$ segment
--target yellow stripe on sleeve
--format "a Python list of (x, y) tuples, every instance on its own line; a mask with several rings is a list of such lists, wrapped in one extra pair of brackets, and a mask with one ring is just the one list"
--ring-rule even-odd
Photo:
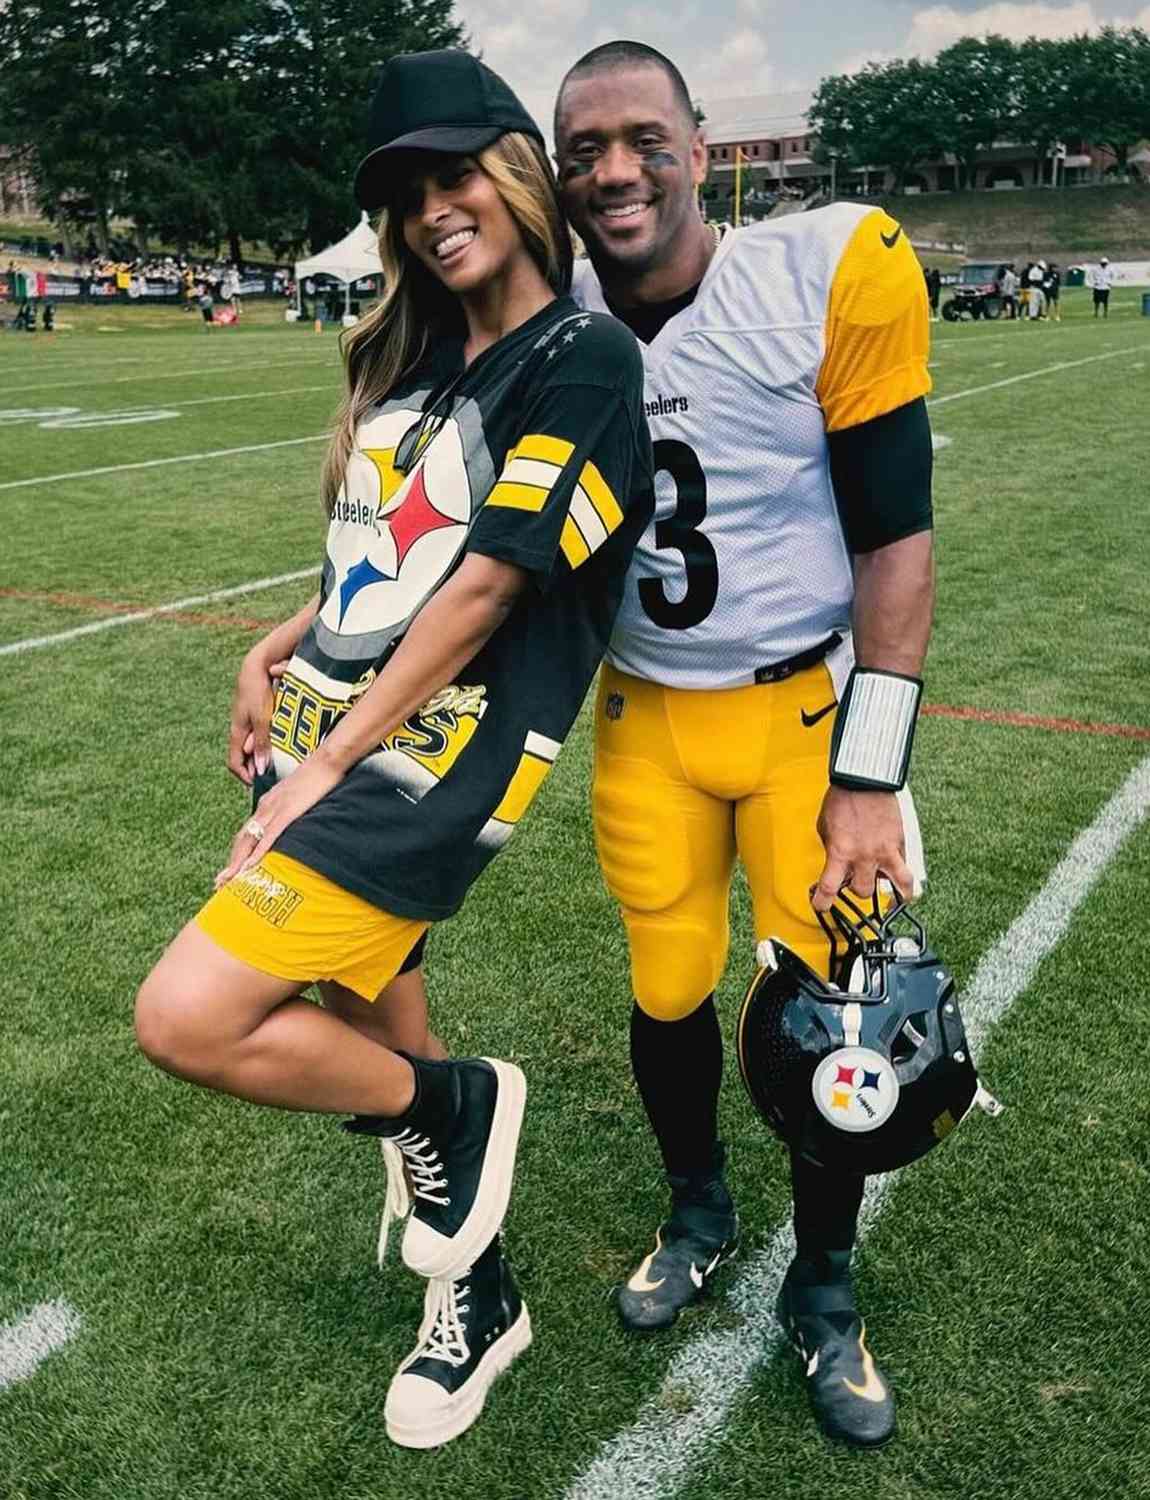
[(564, 524), (560, 539), (560, 547), (573, 571), (591, 555), (591, 551), (570, 514)]
[(540, 787), (551, 767), (552, 762), (529, 753), (524, 753), (502, 799), (492, 815), (494, 819), (511, 824), (517, 823), (524, 814)]
[(594, 464), (589, 461), (583, 466), (579, 481), (609, 534), (615, 530), (623, 519), (623, 513), (611, 490)]
[(548, 488), (500, 480), (489, 495), (486, 504), (536, 513), (541, 512), (550, 492)]
[(564, 439), (533, 433), (522, 438), (509, 457), (542, 460), (562, 466), (567, 463), (574, 451), (574, 444)]

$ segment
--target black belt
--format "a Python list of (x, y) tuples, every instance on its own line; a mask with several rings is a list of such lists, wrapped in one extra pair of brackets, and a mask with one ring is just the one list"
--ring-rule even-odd
[(843, 637), (838, 632), (832, 632), (826, 639), (817, 645), (780, 662), (758, 668), (754, 673), (754, 683), (761, 684), (775, 683), (786, 679), (798, 672), (815, 665), (821, 661), (842, 642)]

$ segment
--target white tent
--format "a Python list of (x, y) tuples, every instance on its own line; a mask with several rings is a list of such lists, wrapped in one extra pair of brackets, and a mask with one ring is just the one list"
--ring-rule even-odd
[(382, 268), (378, 253), (377, 238), (365, 214), (358, 225), (340, 241), (309, 258), (295, 263), (294, 270), (297, 287), (297, 306), (303, 279), (309, 276), (328, 275), (345, 283), (345, 316), (350, 313), (350, 284), (363, 277), (381, 274)]

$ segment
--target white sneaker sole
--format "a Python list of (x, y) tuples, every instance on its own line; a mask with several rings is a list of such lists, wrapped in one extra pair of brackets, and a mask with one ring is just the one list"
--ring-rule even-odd
[(467, 1430), (481, 1415), (490, 1386), (532, 1342), (532, 1328), (525, 1303), (515, 1323), (483, 1357), (466, 1385), (446, 1404), (422, 1414), (415, 1410), (404, 1410), (403, 1391), (409, 1387), (414, 1406), (418, 1406), (419, 1388), (428, 1387), (437, 1392), (440, 1388), (420, 1376), (409, 1376), (400, 1371), (389, 1388), (384, 1414), (387, 1434), (396, 1445), (414, 1449), (430, 1449), (447, 1443)]
[(526, 1079), (519, 1066), (495, 1059), (482, 1059), (494, 1069), (499, 1084), (494, 1117), (473, 1208), (453, 1237), (442, 1236), (414, 1216), (408, 1220), (402, 1244), (402, 1259), (409, 1269), (426, 1278), (455, 1279), (471, 1267), (498, 1232), (507, 1213), (526, 1098)]

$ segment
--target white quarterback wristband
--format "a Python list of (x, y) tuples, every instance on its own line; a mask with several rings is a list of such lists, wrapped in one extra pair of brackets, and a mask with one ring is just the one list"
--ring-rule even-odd
[(854, 667), (850, 675), (837, 713), (830, 754), (830, 782), (852, 789), (898, 791), (905, 785), (923, 687), (922, 679), (880, 670)]

